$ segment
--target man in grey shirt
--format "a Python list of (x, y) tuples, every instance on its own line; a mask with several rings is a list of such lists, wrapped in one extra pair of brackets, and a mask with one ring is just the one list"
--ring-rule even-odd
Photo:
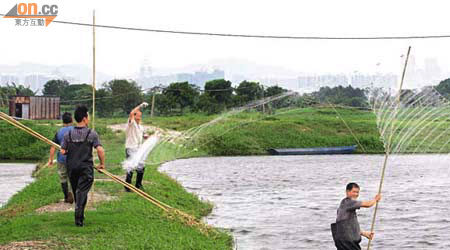
[(357, 199), (359, 195), (360, 187), (355, 183), (349, 183), (346, 187), (346, 197), (341, 202), (337, 212), (336, 223), (331, 224), (333, 239), (338, 250), (360, 250), (361, 248), (359, 244), (361, 241), (361, 235), (369, 239), (373, 239), (374, 233), (372, 232), (361, 231), (359, 223), (357, 218), (356, 209), (360, 209), (361, 207), (368, 208), (373, 206), (381, 199), (381, 195), (377, 194), (373, 200), (367, 201), (358, 201)]
[(88, 128), (89, 121), (88, 110), (86, 106), (78, 106), (75, 111), (75, 119), (77, 122), (77, 126), (65, 134), (61, 147), (61, 153), (67, 156), (66, 162), (68, 174), (75, 199), (75, 222), (76, 226), (83, 226), (84, 220), (84, 211), (87, 201), (87, 197), (94, 180), (94, 174), (93, 170), (94, 162), (92, 152), (95, 147), (101, 164), (97, 166), (97, 169), (104, 169), (105, 159), (104, 151), (96, 132)]

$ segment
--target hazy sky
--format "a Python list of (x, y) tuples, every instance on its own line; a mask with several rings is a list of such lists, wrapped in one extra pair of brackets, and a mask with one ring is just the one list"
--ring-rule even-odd
[[(241, 0), (213, 1), (178, 1), (173, 0), (155, 1), (41, 1), (37, 4), (59, 4), (59, 15), (55, 20), (83, 22), (92, 22), (92, 9), (96, 10), (96, 24), (104, 24), (147, 28), (226, 33), (237, 33), (303, 36), (397, 36), (450, 34), (447, 1), (352, 1), (321, 0), (307, 1), (245, 1)], [(356, 70), (364, 72), (398, 72), (401, 64), (400, 56), (406, 52), (408, 44), (412, 46), (419, 67), (426, 57), (435, 57), (446, 72), (450, 70), (450, 39), (367, 41), (268, 40), (264, 39), (192, 36), (104, 29), (97, 28), (97, 69), (114, 76), (127, 76), (137, 71), (145, 58), (155, 68), (176, 68), (191, 64), (204, 63), (217, 58), (240, 58), (263, 64), (279, 66), (301, 72), (351, 72)], [(62, 64), (92, 64), (92, 28), (52, 23), (47, 27), (16, 27), (14, 19), (0, 18), (0, 48), (1, 64), (16, 64), (22, 62), (32, 62), (57, 65)], [(9, 0), (1, 0), (0, 13), (5, 14), (18, 2)]]

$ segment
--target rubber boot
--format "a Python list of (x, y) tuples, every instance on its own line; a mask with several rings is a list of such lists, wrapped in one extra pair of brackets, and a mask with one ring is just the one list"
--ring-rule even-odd
[[(132, 180), (133, 172), (127, 172), (126, 178), (126, 182), (130, 184), (131, 184)], [(125, 191), (127, 192), (131, 192), (131, 190), (129, 188), (125, 187)]]
[(71, 205), (74, 201), (74, 198), (72, 193), (68, 190), (68, 184), (67, 182), (65, 183), (61, 183), (62, 188), (64, 195), (64, 202), (66, 203), (70, 203)]
[(68, 197), (68, 186), (67, 182), (65, 183), (61, 183), (62, 190), (64, 195), (64, 201), (66, 201)]
[(73, 196), (72, 192), (69, 191), (68, 194), (67, 201), (65, 198), (64, 202), (68, 203), (73, 204), (74, 200), (74, 196)]
[(83, 227), (84, 215), (83, 217), (82, 211), (75, 209), (75, 225), (79, 227)]
[(142, 190), (143, 189), (142, 180), (143, 180), (144, 172), (140, 172), (142, 173), (137, 173), (136, 184), (135, 186), (140, 189)]
[(136, 184), (135, 186), (137, 186), (135, 187), (142, 190), (143, 188), (142, 182), (144, 173), (143, 172), (141, 173), (137, 173)]

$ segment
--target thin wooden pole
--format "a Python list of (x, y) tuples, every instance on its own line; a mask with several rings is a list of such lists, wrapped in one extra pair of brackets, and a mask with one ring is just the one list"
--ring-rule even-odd
[(151, 115), (152, 118), (154, 116), (154, 112), (155, 100), (155, 94), (153, 91), (152, 100)]
[[(397, 104), (395, 108), (393, 117), (394, 117), (391, 124), (391, 132), (388, 139), (387, 144), (383, 166), (381, 174), (380, 184), (379, 185), (378, 194), (381, 194), (384, 179), (385, 173), (385, 171), (390, 153), (392, 140), (395, 117), (397, 114), (400, 103), (401, 94), (403, 86), (404, 79), (411, 48), (411, 46), (409, 46), (406, 57), (404, 66), (401, 80), (399, 89), (396, 100)], [(374, 228), (378, 207), (378, 203), (377, 201), (375, 208), (372, 220), (371, 229), (371, 234), (374, 230)], [(367, 246), (367, 250), (370, 250), (371, 241), (370, 238)]]
[(265, 110), (264, 97), (265, 99), (264, 92), (264, 85), (262, 85), (262, 98), (263, 96), (262, 110), (263, 114), (265, 114)]
[(92, 97), (93, 95), (92, 114), (92, 126), (94, 130), (95, 128), (95, 101), (96, 83), (96, 59), (95, 40), (95, 9), (93, 12), (93, 80), (92, 84), (93, 92)]

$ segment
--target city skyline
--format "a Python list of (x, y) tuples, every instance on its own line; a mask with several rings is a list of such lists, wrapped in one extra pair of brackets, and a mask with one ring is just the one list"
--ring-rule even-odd
[[(206, 81), (223, 78), (231, 81), (234, 86), (245, 80), (259, 82), (267, 86), (277, 85), (287, 89), (303, 92), (307, 89), (313, 90), (325, 86), (331, 87), (340, 85), (345, 86), (349, 85), (361, 88), (373, 86), (382, 87), (395, 87), (398, 80), (398, 74), (377, 72), (373, 73), (356, 71), (350, 72), (295, 72), (279, 67), (272, 67), (270, 72), (270, 66), (266, 65), (253, 64), (249, 61), (233, 59), (231, 60), (217, 59), (214, 64), (206, 64), (190, 65), (177, 69), (156, 69), (145, 60), (135, 74), (122, 78), (134, 80), (145, 89), (158, 85), (167, 85), (173, 82), (187, 81), (202, 88)], [(72, 84), (86, 83), (90, 85), (91, 68), (85, 65), (64, 65), (56, 66), (23, 63), (15, 66), (0, 65), (0, 84), (4, 85), (13, 82), (29, 87), (34, 91), (41, 90), (46, 81), (53, 79), (66, 79)], [(407, 74), (407, 84), (413, 88), (418, 88), (429, 85), (434, 85), (448, 76), (442, 69), (435, 58), (428, 58), (422, 62), (411, 56)], [(116, 78), (98, 71), (97, 88), (100, 88), (103, 83)]]

